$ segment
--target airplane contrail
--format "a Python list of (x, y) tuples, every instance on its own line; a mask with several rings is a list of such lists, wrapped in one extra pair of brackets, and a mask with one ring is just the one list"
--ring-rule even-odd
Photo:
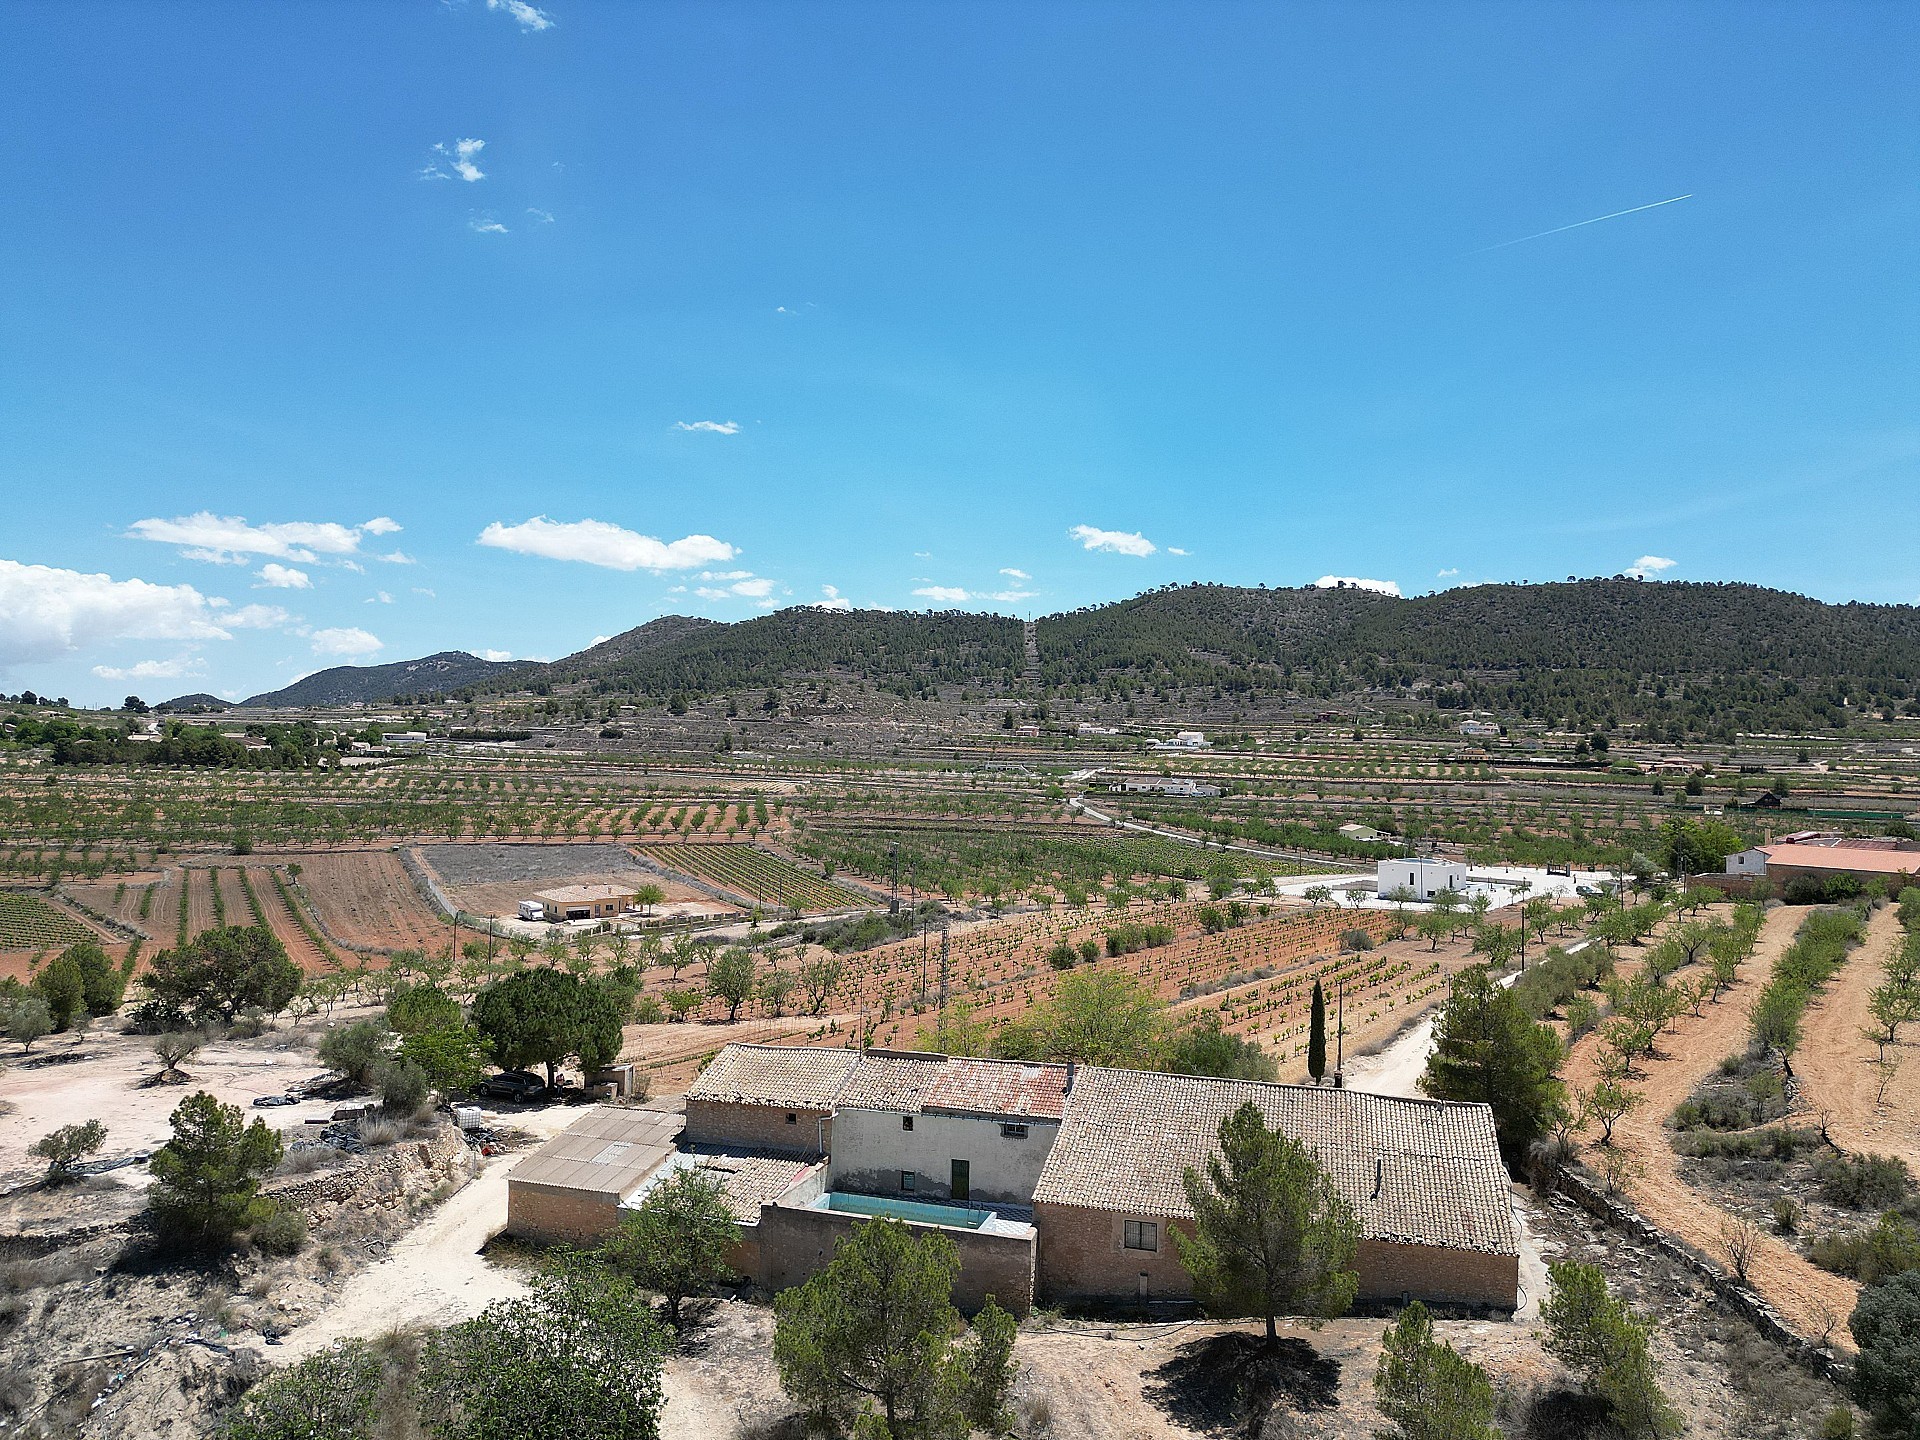
[(1672, 204), (1688, 198), (1693, 198), (1692, 192), (1683, 195), (1619, 211), (1489, 246), (1469, 253), (1477, 254), (1508, 247), (1608, 220)]

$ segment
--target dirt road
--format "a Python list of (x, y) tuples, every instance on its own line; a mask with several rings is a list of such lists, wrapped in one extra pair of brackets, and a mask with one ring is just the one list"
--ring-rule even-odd
[[(1753, 956), (1743, 964), (1738, 982), (1699, 1017), (1685, 1013), (1662, 1040), (1654, 1058), (1644, 1064), (1646, 1078), (1637, 1085), (1645, 1101), (1615, 1126), (1614, 1143), (1634, 1157), (1645, 1172), (1630, 1188), (1630, 1202), (1649, 1220), (1724, 1265), (1718, 1236), (1728, 1214), (1682, 1180), (1666, 1122), (1677, 1105), (1728, 1055), (1745, 1048), (1749, 1033), (1748, 1007), (1768, 981), (1774, 961), (1788, 945), (1807, 911), (1783, 906), (1768, 914)], [(1781, 1239), (1764, 1234), (1749, 1268), (1749, 1282), (1803, 1335), (1816, 1338), (1830, 1329), (1829, 1315), (1845, 1320), (1859, 1297), (1855, 1284), (1815, 1267)], [(1570, 1087), (1591, 1085), (1600, 1049), (1597, 1034), (1590, 1034), (1575, 1046), (1564, 1072)], [(1832, 1344), (1848, 1343), (1843, 1325), (1833, 1330)]]
[(1832, 1142), (1847, 1151), (1899, 1155), (1915, 1173), (1920, 1173), (1920, 1037), (1911, 1026), (1899, 1044), (1886, 1047), (1887, 1058), (1897, 1067), (1882, 1093), (1882, 1073), (1876, 1064), (1877, 1046), (1863, 1033), (1871, 1024), (1867, 1008), (1869, 992), (1884, 979), (1887, 965), (1906, 940), (1894, 907), (1884, 905), (1869, 921), (1865, 942), (1808, 1011), (1796, 1064), (1806, 1108), (1828, 1116)]

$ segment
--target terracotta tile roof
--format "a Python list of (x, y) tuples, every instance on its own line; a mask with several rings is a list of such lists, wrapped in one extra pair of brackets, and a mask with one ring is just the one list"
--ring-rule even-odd
[(1761, 847), (1769, 865), (1862, 873), (1920, 875), (1920, 852), (1872, 850), (1848, 847), (1806, 844), (1784, 844)]
[(1015, 1117), (1061, 1118), (1066, 1104), (1067, 1067), (1059, 1064), (1038, 1064), (958, 1058), (948, 1061), (922, 1099), (923, 1107), (930, 1110)]
[(1198, 1168), (1216, 1151), (1219, 1122), (1247, 1100), (1257, 1104), (1270, 1125), (1313, 1145), (1343, 1195), (1354, 1205), (1365, 1237), (1510, 1255), (1518, 1252), (1507, 1177), (1500, 1161), (1488, 1107), (1372, 1095), (1361, 1092), (1081, 1067), (1068, 1101), (1065, 1120), (1036, 1187), (1034, 1201), (1165, 1218), (1192, 1218), (1181, 1178), (1188, 1165)]
[(859, 1057), (852, 1050), (729, 1044), (701, 1073), (687, 1092), (687, 1100), (831, 1110)]
[(950, 1061), (940, 1054), (869, 1051), (861, 1053), (838, 1097), (838, 1105), (850, 1108), (890, 1110), (917, 1113), (923, 1106), (925, 1093), (936, 1084)]
[(728, 1204), (736, 1220), (747, 1225), (759, 1222), (762, 1204), (773, 1201), (809, 1173), (820, 1168), (820, 1163), (767, 1154), (737, 1153), (702, 1155), (696, 1167), (722, 1179)]

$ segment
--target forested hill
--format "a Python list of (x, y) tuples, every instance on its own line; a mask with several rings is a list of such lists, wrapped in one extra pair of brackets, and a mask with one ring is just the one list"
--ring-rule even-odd
[(282, 689), (250, 697), (242, 703), (249, 707), (297, 707), (315, 705), (329, 706), (383, 701), (399, 696), (443, 694), (475, 685), (528, 666), (526, 662), (485, 660), (465, 652), (440, 652), (420, 659), (366, 667), (342, 666), (316, 672)]
[[(1408, 600), (1353, 588), (1272, 589), (1201, 585), (1169, 587), (1120, 602), (1041, 619), (1037, 633), (1042, 685), (1130, 695), (1205, 687), (1229, 694), (1392, 697), (1430, 701), (1440, 709), (1483, 708), (1523, 717), (1651, 723), (1685, 732), (1843, 724), (1867, 711), (1914, 706), (1920, 670), (1920, 607), (1829, 604), (1751, 585), (1588, 580), (1568, 583), (1468, 587)], [(497, 680), (491, 689), (520, 688), (531, 682), (588, 682), (596, 689), (666, 696), (773, 685), (799, 675), (846, 674), (904, 694), (928, 694), (936, 683), (998, 690), (1018, 683), (1025, 663), (1019, 621), (966, 613), (837, 612), (802, 607), (724, 626), (672, 616), (554, 664)]]

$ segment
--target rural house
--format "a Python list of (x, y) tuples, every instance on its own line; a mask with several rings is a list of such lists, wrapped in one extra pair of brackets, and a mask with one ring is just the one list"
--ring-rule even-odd
[(1192, 1223), (1181, 1175), (1215, 1151), (1220, 1120), (1250, 1099), (1276, 1128), (1310, 1143), (1361, 1221), (1360, 1295), (1512, 1310), (1518, 1298), (1518, 1240), (1488, 1107), (1305, 1087), (1080, 1066), (960, 1058), (928, 1053), (727, 1045), (688, 1090), (684, 1127), (669, 1137), (672, 1117), (655, 1110), (597, 1110), (519, 1164), (509, 1177), (509, 1230), (532, 1238), (582, 1240), (607, 1229), (673, 1169), (696, 1165), (720, 1177), (743, 1230), (735, 1267), (770, 1291), (803, 1281), (825, 1264), (851, 1226), (881, 1215), (946, 1232), (961, 1253), (955, 1303), (974, 1309), (990, 1294), (1018, 1313), (1040, 1300), (1084, 1303), (1183, 1300), (1193, 1293), (1170, 1232)]
[(560, 921), (570, 920), (615, 918), (636, 905), (636, 891), (604, 884), (583, 884), (560, 887), (535, 893), (533, 898), (541, 906), (543, 918)]

